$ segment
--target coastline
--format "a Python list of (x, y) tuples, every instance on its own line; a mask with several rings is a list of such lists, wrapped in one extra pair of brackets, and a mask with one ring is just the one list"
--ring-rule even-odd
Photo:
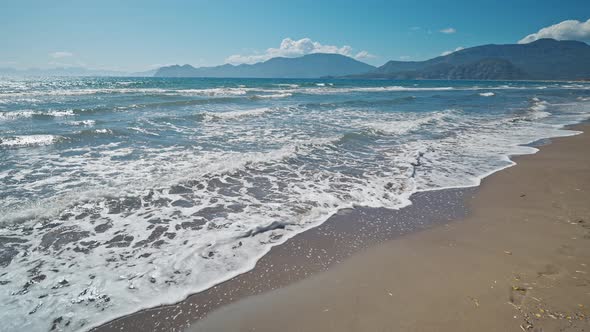
[(193, 326), (193, 331), (270, 331), (280, 325), (283, 331), (537, 331), (587, 331), (589, 327), (590, 287), (590, 195), (590, 156), (587, 152), (590, 124), (581, 124), (573, 128), (587, 132), (580, 135), (554, 139), (537, 154), (515, 157), (517, 166), (495, 173), (484, 179), (472, 197), (465, 201), (470, 213), (464, 218), (420, 232), (416, 232), (365, 250), (326, 272), (278, 290), (239, 301), (214, 312)]
[(257, 261), (254, 268), (205, 290), (191, 295), (184, 300), (174, 304), (145, 309), (116, 319), (92, 329), (92, 331), (159, 331), (182, 330), (189, 327), (196, 320), (202, 319), (211, 312), (244, 298), (261, 294), (290, 285), (327, 270), (362, 250), (393, 239), (465, 216), (467, 212), (463, 203), (467, 196), (473, 193), (474, 187), (418, 192), (412, 196), (412, 204), (398, 210), (379, 208), (357, 207), (350, 209), (343, 209), (318, 226), (297, 234), (281, 244), (272, 247), (269, 252)]
[[(472, 196), (474, 192), (478, 193), (497, 175), (507, 171), (503, 170), (486, 177), (482, 183), (482, 187), (461, 188), (417, 193), (412, 197), (413, 205), (399, 210), (360, 208), (341, 211), (320, 226), (299, 234), (280, 245), (275, 247), (259, 261), (254, 269), (200, 293), (195, 294), (174, 305), (158, 307), (141, 311), (112, 321), (95, 329), (96, 331), (133, 330), (164, 330), (183, 329), (198, 321), (197, 326), (208, 326), (205, 330), (216, 329), (224, 330), (231, 329), (228, 325), (217, 326), (220, 313), (227, 317), (226, 312), (234, 308), (253, 307), (247, 303), (263, 297), (279, 297), (278, 293), (286, 292), (293, 287), (312, 282), (323, 275), (333, 273), (357, 257), (387, 245), (391, 242), (404, 241), (408, 238), (446, 229), (454, 228), (455, 223), (470, 219), (478, 213), (466, 213), (472, 206)], [(521, 161), (538, 154), (521, 156), (510, 159)], [(442, 223), (446, 227), (430, 227)], [(551, 139), (560, 142), (568, 138)], [(264, 330), (264, 326), (257, 326), (256, 330)], [(577, 127), (588, 129), (588, 125), (581, 125)], [(255, 317), (260, 313), (248, 313)], [(425, 228), (426, 232), (416, 232)]]

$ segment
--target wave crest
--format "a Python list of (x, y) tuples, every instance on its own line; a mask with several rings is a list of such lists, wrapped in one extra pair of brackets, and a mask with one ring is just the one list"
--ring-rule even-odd
[(0, 146), (7, 147), (14, 147), (37, 146), (50, 145), (63, 138), (62, 137), (53, 135), (19, 135), (21, 136), (16, 136), (0, 137)]

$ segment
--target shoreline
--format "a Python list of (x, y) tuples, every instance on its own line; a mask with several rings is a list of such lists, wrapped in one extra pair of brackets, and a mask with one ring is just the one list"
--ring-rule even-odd
[(281, 289), (242, 300), (213, 312), (193, 326), (193, 331), (270, 331), (278, 326), (285, 331), (539, 331), (587, 331), (590, 327), (590, 205), (590, 156), (587, 152), (590, 124), (572, 126), (586, 132), (580, 135), (553, 139), (536, 154), (515, 157), (518, 166), (488, 176), (466, 202), (469, 212), (464, 218), (380, 244), (360, 252), (332, 269)]
[[(463, 217), (466, 213), (463, 202), (467, 196), (473, 193), (475, 186), (466, 188), (453, 188), (419, 192), (412, 195), (412, 204), (397, 210), (361, 207), (342, 209), (319, 225), (290, 237), (284, 242), (273, 247), (257, 261), (254, 268), (215, 285), (203, 291), (192, 294), (180, 302), (140, 310), (128, 315), (123, 316), (91, 329), (91, 331), (118, 331), (122, 330), (141, 331), (167, 331), (189, 327), (193, 321), (201, 319), (211, 312), (238, 300), (284, 287), (327, 270), (336, 264), (340, 263), (358, 252), (386, 241)], [(419, 210), (426, 206), (430, 207), (426, 214)]]
[[(325, 271), (333, 269), (335, 265), (371, 248), (379, 246), (389, 241), (438, 226), (464, 219), (467, 215), (467, 206), (465, 202), (473, 193), (478, 191), (482, 183), (489, 177), (515, 165), (514, 160), (538, 154), (534, 152), (530, 155), (512, 156), (506, 157), (512, 161), (511, 165), (482, 176), (480, 183), (470, 187), (450, 188), (417, 192), (411, 197), (412, 205), (396, 210), (365, 208), (343, 209), (318, 226), (307, 230), (290, 238), (283, 243), (274, 247), (256, 263), (255, 268), (201, 292), (191, 295), (179, 303), (141, 310), (132, 314), (121, 317), (93, 329), (93, 331), (136, 330), (165, 330), (182, 329), (201, 319), (234, 303), (248, 300), (248, 298), (303, 282)], [(336, 239), (341, 242), (337, 248), (335, 245)], [(563, 128), (573, 130), (571, 125)], [(310, 251), (303, 253), (302, 248)], [(431, 214), (425, 214), (424, 208)]]

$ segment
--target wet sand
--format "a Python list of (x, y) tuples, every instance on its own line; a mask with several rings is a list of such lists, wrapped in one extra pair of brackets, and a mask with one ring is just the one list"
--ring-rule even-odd
[(455, 189), (420, 193), (412, 197), (413, 205), (399, 210), (394, 210), (371, 208), (358, 208), (341, 211), (318, 227), (297, 235), (281, 245), (272, 248), (270, 252), (258, 261), (254, 269), (200, 293), (194, 294), (176, 305), (163, 306), (145, 310), (115, 320), (96, 329), (96, 331), (165, 331), (184, 330), (213, 311), (243, 298), (260, 294), (289, 285), (326, 270), (368, 247), (417, 231), (445, 223), (467, 215), (464, 206), (465, 197), (471, 195), (474, 189)]
[[(398, 211), (362, 208), (343, 211), (319, 227), (299, 235), (276, 247), (258, 263), (255, 269), (209, 290), (192, 296), (179, 304), (142, 311), (119, 319), (97, 329), (101, 331), (166, 331), (187, 329), (197, 331), (531, 331), (589, 331), (590, 282), (590, 134), (554, 139), (537, 154), (514, 158), (518, 165), (487, 177), (479, 188), (449, 190), (421, 193), (413, 197), (414, 205)], [(590, 126), (584, 125), (576, 128), (588, 131)]]
[[(487, 177), (473, 197), (467, 200), (469, 215), (461, 220), (398, 238), (361, 252), (325, 272), (278, 290), (242, 300), (214, 312), (193, 326), (194, 331), (521, 331), (590, 331), (590, 134), (583, 134), (571, 137), (555, 139), (537, 154), (515, 158), (518, 165)], [(588, 131), (590, 126), (584, 125), (576, 128)]]

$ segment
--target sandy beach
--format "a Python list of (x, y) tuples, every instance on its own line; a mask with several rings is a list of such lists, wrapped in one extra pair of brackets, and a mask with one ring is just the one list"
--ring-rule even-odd
[[(413, 199), (414, 205), (397, 211), (361, 208), (341, 212), (319, 227), (299, 235), (276, 247), (259, 261), (255, 269), (174, 305), (145, 310), (114, 321), (97, 329), (101, 331), (131, 330), (254, 331), (585, 331), (589, 329), (590, 285), (590, 157), (588, 150), (590, 135), (584, 133), (576, 136), (553, 139), (550, 144), (542, 145), (538, 154), (514, 157), (517, 165), (486, 177), (480, 187), (419, 193)], [(585, 123), (572, 129), (587, 132), (590, 126)]]
[[(590, 327), (590, 171), (590, 135), (586, 133), (577, 136), (555, 139), (537, 154), (514, 158), (518, 165), (487, 177), (466, 204), (471, 212), (466, 218), (405, 236), (366, 250), (324, 272), (287, 287), (236, 302), (212, 313), (192, 327), (194, 331), (520, 331), (588, 331)], [(590, 126), (584, 125), (575, 128), (587, 132)]]

